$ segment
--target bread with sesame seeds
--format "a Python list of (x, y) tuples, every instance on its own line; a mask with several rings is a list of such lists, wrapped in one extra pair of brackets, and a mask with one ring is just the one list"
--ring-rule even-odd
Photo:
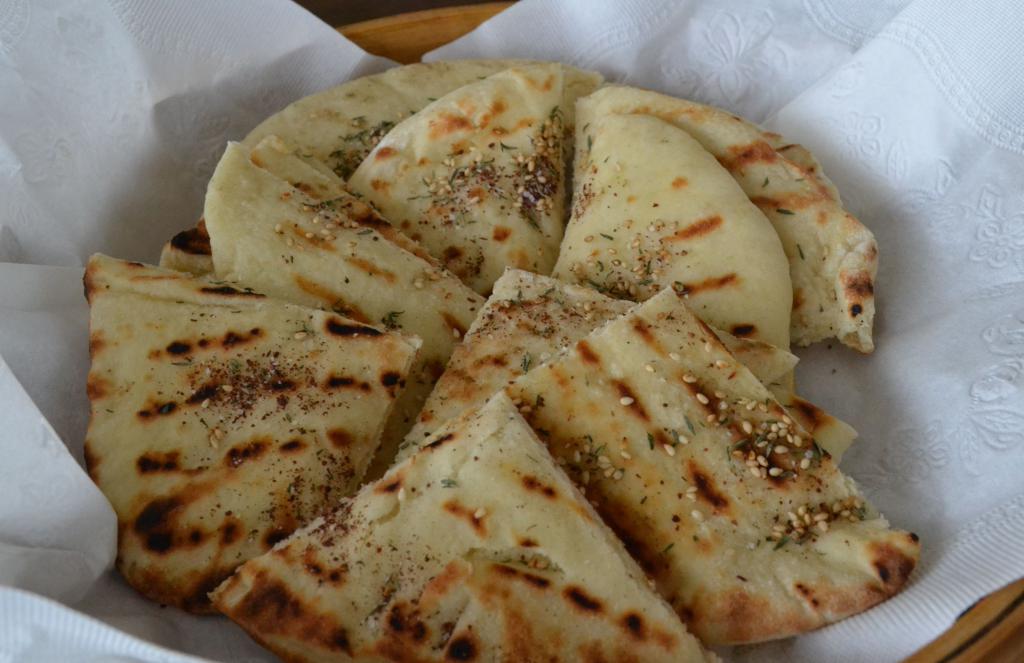
[(759, 207), (775, 227), (788, 258), (793, 290), (791, 330), (793, 341), (801, 346), (832, 337), (852, 348), (865, 353), (873, 351), (874, 285), (879, 251), (873, 233), (843, 208), (834, 188), (808, 160), (804, 152), (790, 150), (794, 162), (772, 147), (777, 141), (749, 122), (716, 108), (641, 89), (614, 85), (604, 87), (579, 101), (577, 108), (577, 164), (587, 163), (588, 124), (608, 114), (637, 114), (657, 117), (689, 133), (732, 175), (751, 201)]
[(87, 385), (91, 414), (85, 445), (88, 472), (111, 503), (119, 521), (117, 566), (129, 583), (150, 599), (196, 612), (211, 612), (207, 594), (241, 563), (261, 553), (358, 487), (419, 346), (419, 340), (380, 330), (330, 313), (287, 304), (232, 284), (95, 255), (85, 271), (85, 291), (90, 304), (90, 368)]
[(694, 633), (706, 644), (750, 643), (795, 635), (860, 612), (903, 589), (920, 555), (916, 535), (891, 529), (824, 452), (670, 287), (588, 335), (564, 354), (520, 377), (508, 389), (509, 396), (526, 407), (523, 415), (610, 526)]
[(477, 292), (487, 294), (506, 267), (511, 266), (547, 274), (554, 265), (562, 237), (568, 131), (574, 99), (567, 91), (565, 70), (560, 64), (548, 63), (510, 68), (452, 91), (395, 126), (378, 144), (350, 177), (348, 187), (376, 206), (388, 220), (416, 241)]
[[(322, 200), (307, 191), (316, 176), (328, 178), (286, 151), (269, 149), (252, 153), (238, 144), (229, 144), (208, 187), (204, 212), (216, 275), (291, 302), (338, 312), (362, 322), (397, 329), (420, 337), (424, 343), (387, 428), (380, 451), (371, 468), (370, 476), (379, 476), (390, 463), (452, 351), (473, 320), (484, 300), (415, 248), (367, 204), (338, 190), (338, 197)], [(275, 171), (287, 176), (291, 181), (275, 176)]]
[[(381, 73), (358, 78), (301, 99), (263, 121), (246, 136), (242, 144), (251, 149), (269, 135), (279, 136), (313, 158), (324, 163), (343, 179), (347, 179), (359, 164), (392, 127), (437, 99), (458, 88), (512, 67), (533, 64), (530, 60), (483, 59), (417, 63), (391, 68)], [(594, 90), (602, 80), (599, 74), (562, 65), (566, 78), (566, 86), (573, 99)]]
[[(586, 113), (584, 148), (577, 151), (577, 176), (572, 211), (554, 275), (562, 280), (588, 285), (614, 296), (642, 302), (670, 284), (686, 294), (690, 307), (709, 324), (738, 336), (760, 340), (788, 350), (792, 293), (788, 264), (780, 240), (766, 217), (708, 151), (684, 131), (654, 116)], [(579, 108), (590, 108), (583, 100)]]
[[(427, 399), (414, 427), (403, 442), (401, 456), (410, 453), (446, 421), (483, 404), (491, 395), (531, 369), (541, 365), (603, 324), (625, 313), (635, 304), (608, 297), (590, 288), (570, 284), (522, 270), (509, 269), (495, 284), (494, 290), (466, 335), (464, 342), (456, 348), (442, 376)], [(770, 384), (792, 371), (798, 359), (788, 352), (758, 341), (738, 338), (716, 329), (717, 334), (736, 356), (765, 384)], [(820, 418), (829, 416), (819, 411)]]
[(683, 626), (669, 606), (651, 590), (643, 573), (554, 462), (504, 394), (498, 394), (481, 408), (445, 425), (425, 448), (346, 501), (338, 509), (244, 566), (212, 594), (215, 606), (264, 645), (287, 661), (482, 661), (506, 663), (597, 661), (694, 662), (715, 660)]

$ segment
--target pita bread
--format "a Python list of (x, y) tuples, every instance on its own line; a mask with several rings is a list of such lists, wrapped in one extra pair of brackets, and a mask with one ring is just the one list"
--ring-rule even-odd
[(159, 264), (163, 268), (189, 273), (195, 276), (202, 276), (213, 272), (213, 266), (210, 248), (209, 236), (205, 225), (205, 221), (201, 219), (196, 227), (188, 229), (177, 234), (163, 246)]
[(610, 85), (579, 101), (577, 109), (578, 130), (577, 147), (586, 163), (587, 124), (607, 114), (640, 114), (656, 116), (686, 131), (721, 162), (749, 197), (773, 223), (788, 257), (793, 288), (792, 340), (801, 346), (832, 337), (860, 352), (873, 351), (874, 280), (877, 269), (877, 245), (871, 232), (841, 207), (831, 188), (818, 177), (808, 178), (806, 170), (778, 154), (757, 127), (721, 110), (649, 91)]
[(275, 550), (246, 564), (213, 594), (216, 606), (267, 647), (288, 661), (489, 661), (511, 663), (590, 661), (713, 661), (648, 585), (642, 572), (553, 461), (504, 394), (500, 394), (478, 411), (445, 426), (426, 448), (342, 504), (340, 509), (281, 543)]
[[(397, 123), (453, 90), (511, 67), (531, 64), (524, 60), (465, 60), (448, 62), (418, 63), (394, 68), (379, 74), (360, 78), (299, 100), (262, 122), (243, 141), (243, 145), (251, 149), (267, 136), (275, 134), (312, 157), (326, 164), (341, 178), (347, 179), (381, 138)], [(568, 90), (573, 94), (572, 99), (593, 91), (602, 80), (598, 74), (564, 66)]]
[(359, 486), (420, 342), (324, 312), (285, 304), (219, 281), (194, 279), (188, 275), (97, 255), (90, 260), (84, 279), (91, 307), (88, 392), (92, 407), (85, 449), (89, 474), (111, 502), (119, 520), (117, 567), (132, 586), (153, 600), (198, 612), (211, 611), (207, 596), (239, 564), (263, 552)]
[(471, 288), (486, 295), (507, 265), (548, 274), (556, 261), (563, 230), (565, 101), (563, 68), (556, 63), (508, 69), (447, 94), (389, 131), (349, 179), (350, 189), (375, 205), (387, 219), (423, 246)]
[(785, 412), (762, 384), (740, 364), (669, 288), (581, 340), (568, 353), (522, 376), (507, 390), (529, 422), (648, 573), (694, 634), (707, 644), (749, 643), (794, 635), (860, 612), (898, 592), (905, 585), (920, 553), (916, 535), (893, 530), (838, 470), (833, 462)]
[[(428, 398), (413, 429), (403, 443), (401, 457), (413, 452), (446, 421), (483, 404), (490, 396), (533, 368), (543, 364), (605, 323), (626, 313), (635, 304), (605, 296), (590, 288), (576, 286), (525, 271), (509, 269), (495, 284), (494, 291), (467, 333), (463, 343), (456, 348), (443, 374)], [(737, 338), (716, 330), (723, 342), (763, 383), (770, 384), (791, 372), (798, 359), (792, 354), (757, 341)], [(818, 411), (816, 417), (828, 417), (825, 413)]]
[(564, 280), (589, 285), (614, 296), (643, 301), (670, 284), (688, 294), (688, 305), (709, 324), (732, 333), (788, 349), (792, 290), (787, 259), (772, 225), (710, 154), (686, 132), (654, 116), (602, 114), (588, 111), (586, 129), (581, 128), (587, 148), (577, 153), (584, 161), (577, 176), (573, 210), (554, 275)]
[[(372, 208), (348, 195), (320, 201), (256, 165), (242, 146), (231, 143), (222, 158), (208, 188), (204, 215), (210, 236), (214, 263), (217, 275), (298, 304), (333, 310), (368, 324), (380, 324), (418, 336), (424, 343), (389, 425), (370, 475), (389, 464), (453, 349), (472, 322), (483, 300), (447, 272), (405, 248), (409, 241), (394, 239), (401, 234), (373, 212)], [(287, 153), (269, 151), (257, 154), (259, 162), (271, 168), (276, 159), (290, 160)], [(306, 172), (306, 182), (314, 175)]]

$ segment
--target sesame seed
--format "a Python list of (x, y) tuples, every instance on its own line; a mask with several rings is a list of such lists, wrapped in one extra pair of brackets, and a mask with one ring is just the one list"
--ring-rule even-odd
[(473, 515), (474, 519), (478, 520), (483, 518), (487, 513), (485, 509), (482, 507), (476, 510)]
[(680, 359), (680, 355), (674, 352), (670, 352), (668, 356), (671, 360), (675, 361), (679, 361)]
[(716, 421), (716, 416), (713, 414), (708, 414), (705, 419), (708, 423), (712, 423)]
[(619, 401), (621, 405), (628, 406), (634, 403), (636, 401), (631, 397), (625, 396), (619, 399), (621, 400)]
[(727, 368), (729, 364), (725, 361), (720, 359), (715, 361), (715, 366), (719, 368)]
[(651, 372), (653, 373), (655, 371), (654, 367), (650, 364), (646, 364), (645, 363), (644, 368), (647, 372)]
[(686, 493), (695, 495), (698, 491), (698, 488), (695, 486), (691, 486), (687, 488)]
[(699, 521), (703, 520), (704, 516), (701, 512), (697, 510), (694, 510), (690, 512), (693, 519)]
[(283, 232), (283, 228), (282, 224), (279, 223), (274, 226), (274, 231), (279, 234)]
[(613, 479), (617, 481), (622, 479), (624, 475), (624, 471), (621, 469), (617, 469), (613, 475)]
[(397, 498), (399, 501), (403, 501), (405, 497), (406, 493), (404, 487), (400, 487), (397, 494)]
[(603, 472), (603, 476), (606, 478), (611, 478), (615, 472), (615, 468), (611, 467), (609, 467)]
[(794, 423), (792, 419), (787, 415), (783, 415), (782, 417), (782, 421), (788, 426), (793, 424)]
[(760, 477), (760, 473), (756, 465), (748, 468), (751, 474), (755, 477), (761, 478)]
[(817, 513), (814, 517), (815, 522), (816, 521), (823, 521), (829, 519), (829, 514), (824, 512), (820, 512), (822, 513)]
[(817, 523), (817, 528), (823, 533), (827, 532), (829, 528), (829, 526), (827, 522), (823, 520)]
[(725, 393), (719, 390), (714, 391), (714, 396), (718, 399), (724, 399), (725, 397)]
[[(686, 383), (691, 384), (696, 382), (697, 378), (691, 374), (687, 374), (683, 376), (683, 381)], [(679, 357), (675, 357), (676, 359)]]
[(712, 351), (713, 347), (710, 341), (709, 341), (705, 343), (704, 347), (704, 351), (709, 353)]
[(773, 450), (775, 453), (780, 454), (785, 454), (789, 453), (789, 449), (786, 447), (782, 445), (776, 445)]
[(697, 400), (701, 403), (706, 405), (710, 402), (707, 396), (700, 392), (699, 391), (696, 395)]
[(414, 280), (414, 287), (418, 289), (422, 289), (424, 286), (424, 282), (422, 279), (418, 278)]
[(666, 453), (671, 457), (675, 456), (675, 450), (671, 445), (667, 444), (662, 445)]
[(226, 393), (230, 393), (233, 391), (233, 387), (229, 384), (221, 385), (221, 389)]
[(718, 403), (718, 406), (717, 406), (719, 410), (726, 410), (728, 407), (728, 403), (723, 400)]
[(208, 408), (210, 403), (210, 399), (206, 398), (208, 399), (204, 399), (201, 403), (201, 408)]
[(762, 455), (757, 455), (756, 459), (759, 465), (763, 467), (767, 467), (768, 465), (767, 459)]
[(773, 477), (777, 477), (783, 473), (782, 469), (778, 467), (771, 467), (768, 471), (769, 475)]
[(797, 515), (802, 516), (806, 515), (808, 511), (806, 506), (800, 506), (797, 510)]
[(748, 421), (743, 421), (741, 425), (742, 429), (745, 434), (752, 434), (753, 430), (752, 424)]
[(620, 456), (625, 459), (628, 460), (632, 458), (631, 453), (630, 455), (628, 451), (623, 450), (621, 451), (620, 452)]
[(292, 336), (296, 340), (301, 340), (305, 339), (307, 335), (306, 332), (299, 331), (301, 332), (297, 332)]
[(290, 247), (294, 246), (294, 242), (292, 238), (291, 237), (287, 237), (289, 238), (286, 238), (286, 245)]

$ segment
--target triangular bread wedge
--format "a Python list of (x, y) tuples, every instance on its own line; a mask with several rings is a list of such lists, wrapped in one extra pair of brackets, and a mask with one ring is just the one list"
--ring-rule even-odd
[(786, 413), (767, 390), (723, 345), (670, 288), (580, 340), (567, 354), (533, 370), (517, 380), (507, 391), (554, 455), (575, 480), (695, 634), (708, 644), (746, 643), (784, 637), (810, 630), (866, 609), (899, 591), (906, 583), (920, 553), (916, 535), (891, 529), (832, 461)]
[(688, 295), (688, 305), (709, 324), (742, 337), (760, 340), (788, 349), (792, 290), (786, 254), (771, 224), (709, 152), (685, 131), (653, 116), (586, 113), (585, 148), (576, 153), (584, 161), (578, 171), (572, 213), (554, 275), (564, 280), (587, 285), (618, 297), (642, 302), (670, 284)]
[(712, 661), (664, 602), (649, 587), (643, 573), (562, 472), (503, 393), (478, 410), (445, 426), (427, 447), (342, 504), (339, 510), (301, 531), (265, 555), (246, 564), (214, 593), (214, 605), (269, 649), (288, 661), (489, 661), (509, 663), (552, 661)]
[[(299, 100), (263, 121), (242, 141), (246, 147), (253, 148), (268, 135), (277, 135), (328, 166), (341, 177), (347, 179), (381, 138), (397, 123), (453, 90), (511, 67), (532, 64), (524, 60), (464, 60), (412, 64), (393, 68), (379, 74), (359, 78)], [(603, 80), (599, 74), (564, 66), (567, 90), (574, 98), (592, 92)]]
[(386, 218), (424, 247), (475, 291), (486, 294), (507, 265), (548, 274), (556, 261), (564, 224), (566, 100), (563, 67), (557, 64), (544, 64), (511, 68), (453, 91), (397, 125), (382, 139), (349, 179), (350, 189), (375, 205)]
[(91, 304), (90, 345), (92, 364), (87, 381), (92, 413), (84, 449), (90, 475), (110, 501), (119, 519), (117, 566), (131, 585), (153, 600), (198, 612), (211, 611), (207, 596), (239, 564), (263, 552), (359, 486), (420, 341), (379, 330), (331, 313), (286, 304), (229, 284), (97, 255), (90, 260), (85, 275), (86, 294)]
[[(387, 430), (371, 475), (388, 465), (454, 348), (470, 325), (484, 300), (452, 275), (416, 253), (413, 245), (364, 203), (344, 193), (333, 199), (319, 200), (256, 164), (262, 164), (278, 172), (299, 170), (304, 162), (285, 152), (270, 150), (255, 153), (255, 162), (239, 144), (230, 144), (216, 169), (208, 189), (204, 214), (217, 275), (294, 303), (332, 310), (366, 323), (398, 329), (422, 338), (423, 346)], [(303, 176), (309, 181), (316, 175), (310, 168)]]
[(801, 346), (832, 337), (861, 353), (873, 350), (872, 331), (874, 312), (873, 288), (877, 265), (877, 245), (872, 233), (842, 207), (832, 187), (777, 152), (759, 128), (722, 110), (640, 89), (610, 85), (579, 101), (577, 108), (577, 151), (584, 153), (576, 162), (586, 164), (587, 124), (607, 114), (650, 114), (683, 129), (714, 155), (774, 225), (788, 257), (793, 288), (792, 339)]
[[(402, 447), (403, 456), (419, 446), (441, 425), (465, 411), (481, 406), (490, 396), (533, 368), (541, 365), (607, 322), (626, 313), (635, 304), (605, 296), (593, 289), (569, 284), (525, 271), (510, 269), (495, 284), (494, 290), (466, 335), (464, 342), (456, 348), (442, 376), (436, 385)], [(727, 347), (764, 383), (770, 385), (792, 371), (798, 359), (788, 352), (758, 341), (737, 338), (719, 330), (715, 330)]]

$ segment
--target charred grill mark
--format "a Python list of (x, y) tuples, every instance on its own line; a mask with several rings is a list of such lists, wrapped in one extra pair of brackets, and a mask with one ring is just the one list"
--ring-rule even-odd
[(328, 319), (325, 325), (326, 330), (331, 334), (344, 337), (351, 336), (362, 336), (374, 337), (381, 336), (382, 332), (372, 327), (361, 325), (355, 325), (347, 323), (338, 318), (332, 318)]
[(201, 292), (209, 294), (258, 298), (265, 298), (265, 295), (247, 290), (241, 290), (225, 285), (219, 286), (207, 286), (200, 288)]
[(191, 351), (192, 347), (190, 343), (183, 341), (174, 341), (166, 346), (165, 350), (168, 354), (175, 355), (180, 355), (187, 354)]
[(577, 586), (568, 586), (563, 591), (563, 595), (576, 606), (586, 612), (591, 612), (598, 613), (603, 612), (603, 604), (597, 599), (588, 595), (583, 589)]
[(324, 286), (296, 274), (294, 280), (299, 289), (316, 298), (328, 308), (334, 312), (365, 324), (369, 322), (369, 318), (356, 306), (346, 301), (343, 297)]
[(644, 621), (641, 615), (635, 612), (629, 612), (622, 616), (620, 623), (627, 633), (636, 639), (641, 641), (646, 639), (646, 629)]
[(673, 242), (678, 241), (687, 241), (708, 235), (714, 231), (722, 225), (723, 221), (722, 217), (718, 215), (714, 215), (697, 221), (679, 230), (672, 235), (666, 238), (665, 241)]
[(644, 421), (649, 421), (650, 417), (643, 406), (638, 399), (636, 394), (632, 390), (625, 382), (618, 380), (612, 380), (612, 384), (615, 388), (620, 398), (620, 402), (626, 406), (630, 411)]
[(396, 275), (392, 272), (377, 266), (371, 262), (363, 258), (353, 257), (346, 257), (345, 261), (365, 272), (372, 277), (380, 277), (389, 283), (394, 283), (397, 279)]
[(472, 638), (468, 635), (461, 635), (451, 640), (448, 645), (446, 652), (446, 659), (456, 661), (471, 661), (477, 658), (477, 648)]
[(133, 531), (145, 539), (145, 547), (153, 552), (160, 553), (166, 552), (173, 546), (172, 529), (172, 523), (174, 512), (183, 507), (184, 503), (179, 498), (172, 497), (168, 498), (160, 498), (150, 501), (137, 516), (133, 524)]
[(585, 362), (600, 368), (602, 362), (599, 356), (595, 353), (586, 340), (582, 340), (577, 343), (576, 350), (583, 360)]
[(695, 460), (691, 459), (688, 462), (688, 468), (691, 480), (693, 484), (697, 489), (698, 498), (705, 501), (717, 511), (726, 511), (729, 507), (729, 501), (727, 497), (719, 491), (710, 474), (706, 472), (699, 466)]
[(374, 159), (378, 161), (385, 160), (397, 154), (396, 150), (388, 146), (384, 146), (377, 150), (376, 150), (375, 154)]
[(352, 388), (367, 392), (371, 391), (371, 387), (368, 382), (356, 380), (352, 377), (348, 376), (330, 375), (323, 385), (327, 389), (337, 389)]
[(86, 392), (89, 399), (93, 401), (101, 399), (108, 395), (108, 391), (110, 384), (108, 381), (91, 373), (87, 379), (86, 388)]
[(518, 545), (521, 547), (530, 548), (535, 547), (539, 544), (534, 540), (530, 538), (526, 537), (519, 540)]
[(679, 176), (673, 179), (671, 186), (674, 189), (681, 189), (687, 186), (688, 182), (687, 178)]
[(752, 324), (741, 324), (735, 325), (730, 330), (733, 335), (742, 338), (746, 338), (752, 336), (756, 331), (756, 326)]
[(551, 582), (547, 579), (538, 575), (519, 570), (513, 567), (502, 564), (497, 564), (490, 567), (495, 571), (501, 575), (512, 578), (522, 580), (535, 587), (541, 589), (545, 589), (550, 586)]
[(225, 349), (228, 349), (251, 342), (262, 336), (262, 330), (258, 328), (253, 328), (248, 333), (231, 331), (226, 332), (220, 342), (221, 346)]
[(425, 448), (430, 449), (435, 449), (452, 440), (456, 438), (454, 433), (447, 433), (425, 446)]
[(879, 577), (888, 593), (893, 593), (905, 584), (915, 566), (915, 560), (891, 544), (875, 542), (871, 544), (869, 549), (872, 557), (872, 563)]
[(725, 168), (731, 171), (742, 170), (749, 165), (760, 162), (775, 162), (779, 157), (775, 150), (766, 141), (757, 141), (747, 145), (729, 147), (729, 156), (719, 160)]
[(355, 444), (355, 438), (349, 433), (343, 429), (336, 428), (328, 431), (327, 434), (329, 440), (336, 448), (343, 449)]
[(267, 442), (262, 440), (255, 440), (242, 445), (236, 445), (230, 449), (225, 457), (225, 463), (230, 468), (237, 468), (248, 461), (257, 459), (265, 453), (268, 447)]
[(460, 321), (450, 314), (446, 312), (442, 312), (442, 317), (445, 323), (456, 338), (463, 338), (467, 330), (465, 326)]
[(218, 385), (213, 383), (207, 383), (194, 392), (193, 394), (186, 399), (185, 404), (192, 405), (200, 404), (208, 399), (212, 399), (218, 395)]
[(734, 273), (730, 273), (719, 277), (710, 277), (699, 282), (687, 284), (681, 284), (675, 287), (676, 293), (689, 295), (698, 294), (705, 291), (716, 290), (728, 286), (737, 285), (741, 279)]
[(486, 534), (486, 522), (485, 524), (486, 513), (481, 509), (472, 511), (454, 500), (443, 503), (443, 508), (449, 513), (457, 517), (465, 519), (473, 528), (478, 534), (482, 536)]
[(844, 288), (848, 294), (857, 296), (861, 298), (866, 298), (873, 295), (873, 284), (870, 275), (866, 273), (861, 272), (856, 274), (844, 276), (843, 281)]
[(381, 384), (393, 395), (394, 395), (396, 388), (404, 387), (404, 383), (399, 372), (393, 371), (387, 371), (381, 374), (380, 379)]
[(294, 529), (283, 528), (277, 527), (267, 532), (264, 537), (264, 544), (267, 549), (273, 548), (276, 544), (290, 536)]
[(863, 311), (863, 307), (859, 304), (853, 304), (850, 308), (850, 312), (851, 316), (856, 317), (860, 315)]
[(374, 492), (381, 494), (395, 493), (402, 487), (402, 477), (400, 476), (386, 483), (380, 484), (375, 488)]
[(429, 123), (428, 135), (433, 141), (456, 132), (469, 130), (473, 128), (473, 123), (464, 116), (447, 113), (440, 113), (436, 119), (432, 119)]
[(305, 443), (298, 439), (294, 439), (280, 445), (279, 450), (285, 453), (299, 452), (306, 447)]
[(172, 401), (168, 401), (161, 404), (154, 404), (137, 412), (137, 416), (141, 419), (145, 421), (157, 416), (165, 416), (171, 414), (177, 410), (178, 404)]
[(528, 490), (541, 493), (546, 497), (553, 499), (557, 497), (557, 491), (552, 487), (541, 482), (535, 477), (528, 475), (522, 477), (522, 485)]
[(143, 474), (165, 472), (171, 472), (179, 470), (179, 461), (180, 453), (176, 451), (163, 453), (159, 452), (148, 452), (138, 457), (136, 464), (139, 472)]

